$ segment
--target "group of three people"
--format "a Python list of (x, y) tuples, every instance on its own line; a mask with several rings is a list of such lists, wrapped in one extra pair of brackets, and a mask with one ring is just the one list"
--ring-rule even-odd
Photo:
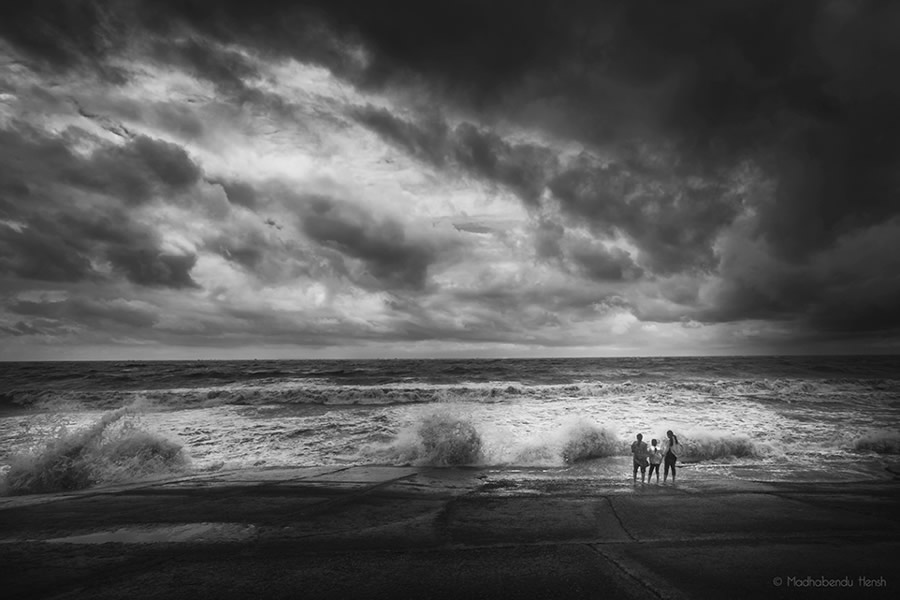
[[(634, 468), (633, 479), (636, 483), (637, 472), (640, 470), (642, 482), (649, 481), (655, 472), (657, 484), (659, 480), (659, 465), (664, 462), (664, 473), (663, 482), (667, 481), (670, 469), (674, 483), (676, 476), (676, 463), (678, 455), (681, 454), (681, 446), (673, 432), (669, 429), (666, 433), (667, 437), (662, 450), (658, 447), (658, 440), (652, 439), (650, 448), (643, 440), (643, 436), (640, 432), (636, 436), (636, 441), (632, 443), (631, 448)], [(649, 475), (645, 474), (648, 465), (650, 469)]]

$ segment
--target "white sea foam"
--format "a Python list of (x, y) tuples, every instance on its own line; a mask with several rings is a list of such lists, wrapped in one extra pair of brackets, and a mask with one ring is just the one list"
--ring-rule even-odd
[(12, 455), (9, 460), (9, 467), (4, 474), (1, 491), (5, 494), (41, 493), (82, 489), (100, 483), (129, 480), (153, 474), (176, 471), (184, 467), (187, 461), (180, 444), (139, 427), (136, 421), (128, 418), (136, 413), (132, 407), (126, 407), (105, 414), (90, 426), (74, 430), (60, 426), (46, 443)]
[(471, 421), (448, 410), (436, 410), (426, 414), (411, 427), (404, 429), (391, 443), (378, 445), (369, 448), (368, 452), (379, 459), (394, 463), (442, 466), (479, 464), (483, 462), (481, 436)]
[[(245, 364), (246, 374), (215, 365), (197, 382), (183, 374), (203, 371), (194, 365), (169, 365), (165, 382), (149, 376), (159, 371), (154, 366), (138, 365), (148, 374), (142, 378), (129, 374), (128, 389), (118, 389), (115, 383), (90, 391), (79, 378), (72, 388), (27, 386), (0, 393), (10, 412), (0, 416), (0, 470), (10, 470), (32, 446), (32, 472), (67, 473), (76, 480), (87, 471), (92, 482), (118, 476), (107, 460), (107, 475), (77, 468), (85, 462), (67, 457), (92, 455), (100, 463), (94, 442), (80, 444), (78, 430), (90, 431), (103, 420), (101, 414), (143, 398), (139, 421), (135, 411), (102, 427), (104, 440), (130, 422), (151, 437), (130, 433), (132, 449), (154, 447), (155, 432), (166, 432), (166, 439), (182, 446), (181, 455), (190, 457), (192, 468), (385, 463), (396, 464), (549, 467), (571, 472), (605, 473), (606, 465), (630, 469), (628, 445), (640, 431), (648, 443), (654, 437), (663, 443), (666, 429), (674, 430), (686, 448), (681, 460), (699, 476), (728, 469), (775, 473), (778, 478), (809, 468), (827, 471), (829, 465), (870, 464), (880, 468), (884, 456), (897, 454), (900, 435), (882, 426), (898, 420), (896, 379), (756, 377), (712, 379), (695, 368), (693, 377), (662, 376), (637, 360), (628, 373), (604, 380), (587, 361), (561, 375), (539, 361), (520, 365), (504, 380), (505, 366), (475, 362), (434, 383), (414, 375), (412, 362), (399, 378), (389, 374), (392, 365), (366, 363), (362, 379), (342, 365), (324, 364), (322, 378), (257, 377), (258, 366)], [(107, 443), (110, 455), (130, 455), (141, 464), (140, 453)], [(499, 375), (468, 382), (470, 366)], [(531, 368), (543, 368), (544, 379), (532, 377)], [(66, 424), (66, 432), (47, 426), (45, 422)]]
[(855, 440), (853, 444), (853, 449), (860, 452), (872, 452), (880, 454), (888, 454), (893, 455), (900, 454), (900, 432), (889, 430), (871, 430), (866, 432)]

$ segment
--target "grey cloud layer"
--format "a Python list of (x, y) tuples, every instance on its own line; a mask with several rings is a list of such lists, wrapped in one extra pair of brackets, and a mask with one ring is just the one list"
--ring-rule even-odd
[[(403, 113), (372, 107), (357, 108), (352, 117), (384, 139), (437, 170), (460, 172), (516, 194), (533, 217), (534, 256), (595, 284), (620, 283), (623, 298), (639, 290), (658, 303), (631, 298), (622, 304), (644, 320), (721, 322), (760, 319), (798, 321), (809, 335), (896, 335), (900, 322), (900, 290), (895, 282), (900, 210), (900, 82), (889, 69), (900, 62), (900, 5), (888, 2), (837, 0), (660, 3), (641, 0), (561, 3), (547, 1), (450, 3), (321, 1), (79, 1), (8, 5), (0, 10), (0, 35), (28, 60), (47, 72), (92, 71), (114, 84), (126, 81), (131, 73), (112, 59), (126, 52), (146, 51), (151, 59), (209, 81), (226, 102), (255, 103), (283, 116), (291, 114), (284, 101), (247, 85), (259, 75), (241, 50), (263, 60), (291, 57), (324, 66), (358, 89), (422, 99)], [(34, 181), (52, 182), (137, 207), (162, 194), (175, 198), (203, 180), (198, 168), (180, 147), (142, 135), (83, 157), (71, 153), (71, 139), (45, 137), (21, 128), (4, 132), (0, 181), (2, 217), (27, 226), (0, 228), (0, 271), (20, 277), (48, 281), (75, 281), (97, 276), (92, 259), (100, 256), (135, 284), (189, 289), (195, 256), (161, 254), (154, 232), (121, 217), (122, 240), (96, 223), (121, 214), (93, 206), (84, 213), (46, 207), (52, 191)], [(311, 263), (370, 289), (396, 288), (418, 293), (428, 289), (429, 271), (447, 249), (411, 235), (400, 223), (342, 199), (322, 198), (304, 203), (295, 227), (308, 239)], [(249, 270), (261, 269), (267, 254), (286, 251), (261, 233), (214, 242), (223, 256)], [(511, 141), (499, 133), (501, 123), (539, 133), (533, 139), (563, 139), (587, 150), (579, 157), (562, 159), (549, 143)], [(235, 209), (259, 210), (261, 201), (255, 189), (239, 181), (221, 180), (228, 200)], [(202, 130), (187, 115), (158, 107), (156, 117)], [(621, 237), (637, 249), (633, 255), (600, 243)], [(741, 180), (750, 163), (755, 185)], [(351, 272), (353, 260), (365, 266), (364, 273)], [(27, 198), (36, 208), (18, 208)]]
[[(157, 193), (173, 194), (187, 190), (200, 179), (200, 170), (179, 146), (139, 135), (122, 146), (103, 145), (87, 156), (73, 153), (70, 147), (82, 134), (71, 130), (60, 136), (50, 136), (28, 127), (0, 131), (2, 163), (6, 166), (0, 180), (0, 189), (5, 190), (0, 203), (0, 213), (16, 225), (0, 227), (0, 271), (35, 280), (70, 281), (104, 277), (94, 266), (94, 259), (105, 260), (134, 283), (151, 286), (192, 287), (196, 285), (188, 274), (197, 257), (167, 253), (160, 249), (158, 237), (152, 229), (129, 217), (129, 207), (144, 203)], [(78, 202), (72, 200), (80, 193), (84, 194)]]

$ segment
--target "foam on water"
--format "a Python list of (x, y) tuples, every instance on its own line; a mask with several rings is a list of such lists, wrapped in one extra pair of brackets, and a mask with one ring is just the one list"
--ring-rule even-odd
[(400, 432), (392, 442), (369, 447), (368, 452), (375, 458), (395, 464), (405, 464), (447, 466), (481, 464), (483, 461), (481, 436), (469, 420), (446, 410), (439, 410), (426, 414), (413, 427), (409, 427)]
[[(900, 380), (886, 375), (894, 363), (872, 370), (872, 377), (854, 377), (848, 363), (865, 374), (865, 362), (832, 361), (828, 369), (842, 377), (812, 376), (820, 362), (806, 361), (802, 378), (768, 359), (768, 370), (755, 377), (756, 359), (686, 361), (671, 359), (617, 361), (615, 370), (590, 361), (468, 361), (463, 364), (362, 362), (354, 367), (337, 362), (325, 365), (279, 364), (277, 369), (244, 362), (233, 369), (186, 364), (124, 365), (120, 373), (93, 367), (106, 386), (94, 389), (80, 377), (85, 366), (51, 366), (72, 381), (66, 387), (50, 377), (43, 386), (21, 377), (0, 392), (0, 470), (32, 490), (88, 485), (183, 466), (188, 456), (193, 469), (356, 464), (479, 465), (503, 468), (549, 468), (564, 476), (630, 471), (629, 445), (637, 433), (664, 442), (666, 429), (674, 429), (685, 448), (681, 462), (697, 476), (742, 476), (788, 478), (798, 473), (874, 473), (899, 452), (900, 434), (889, 426), (900, 421)], [(116, 417), (118, 410), (138, 399), (144, 404)], [(117, 388), (120, 374), (127, 385)], [(726, 377), (737, 368), (741, 376)]]
[(0, 482), (0, 492), (6, 495), (78, 490), (100, 483), (127, 481), (145, 476), (176, 471), (184, 467), (187, 461), (180, 444), (140, 428), (137, 422), (128, 418), (136, 413), (133, 407), (124, 407), (103, 415), (88, 427), (71, 430), (64, 426), (59, 426), (45, 443), (14, 454), (8, 460), (9, 466)]
[(613, 430), (600, 427), (588, 421), (579, 420), (568, 424), (563, 429), (564, 442), (561, 449), (561, 457), (565, 462), (570, 463), (593, 458), (603, 458), (622, 454), (624, 449), (622, 442)]
[(689, 435), (685, 434), (679, 435), (679, 441), (683, 446), (682, 454), (679, 458), (683, 461), (707, 461), (719, 459), (747, 458), (754, 459), (771, 456), (777, 452), (776, 448), (772, 445), (753, 441), (748, 436), (725, 433), (706, 432)]
[(878, 454), (893, 455), (900, 454), (900, 432), (883, 430), (873, 430), (867, 432), (855, 440), (853, 444), (853, 449), (860, 452), (873, 452)]

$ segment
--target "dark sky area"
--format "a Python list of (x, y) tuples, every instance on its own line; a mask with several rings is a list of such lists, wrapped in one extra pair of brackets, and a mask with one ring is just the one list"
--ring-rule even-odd
[(103, 358), (656, 355), (776, 353), (880, 353), (900, 350), (900, 37), (900, 3), (872, 1), (731, 1), (453, 2), (40, 0), (2, 5), (0, 13), (0, 359)]

